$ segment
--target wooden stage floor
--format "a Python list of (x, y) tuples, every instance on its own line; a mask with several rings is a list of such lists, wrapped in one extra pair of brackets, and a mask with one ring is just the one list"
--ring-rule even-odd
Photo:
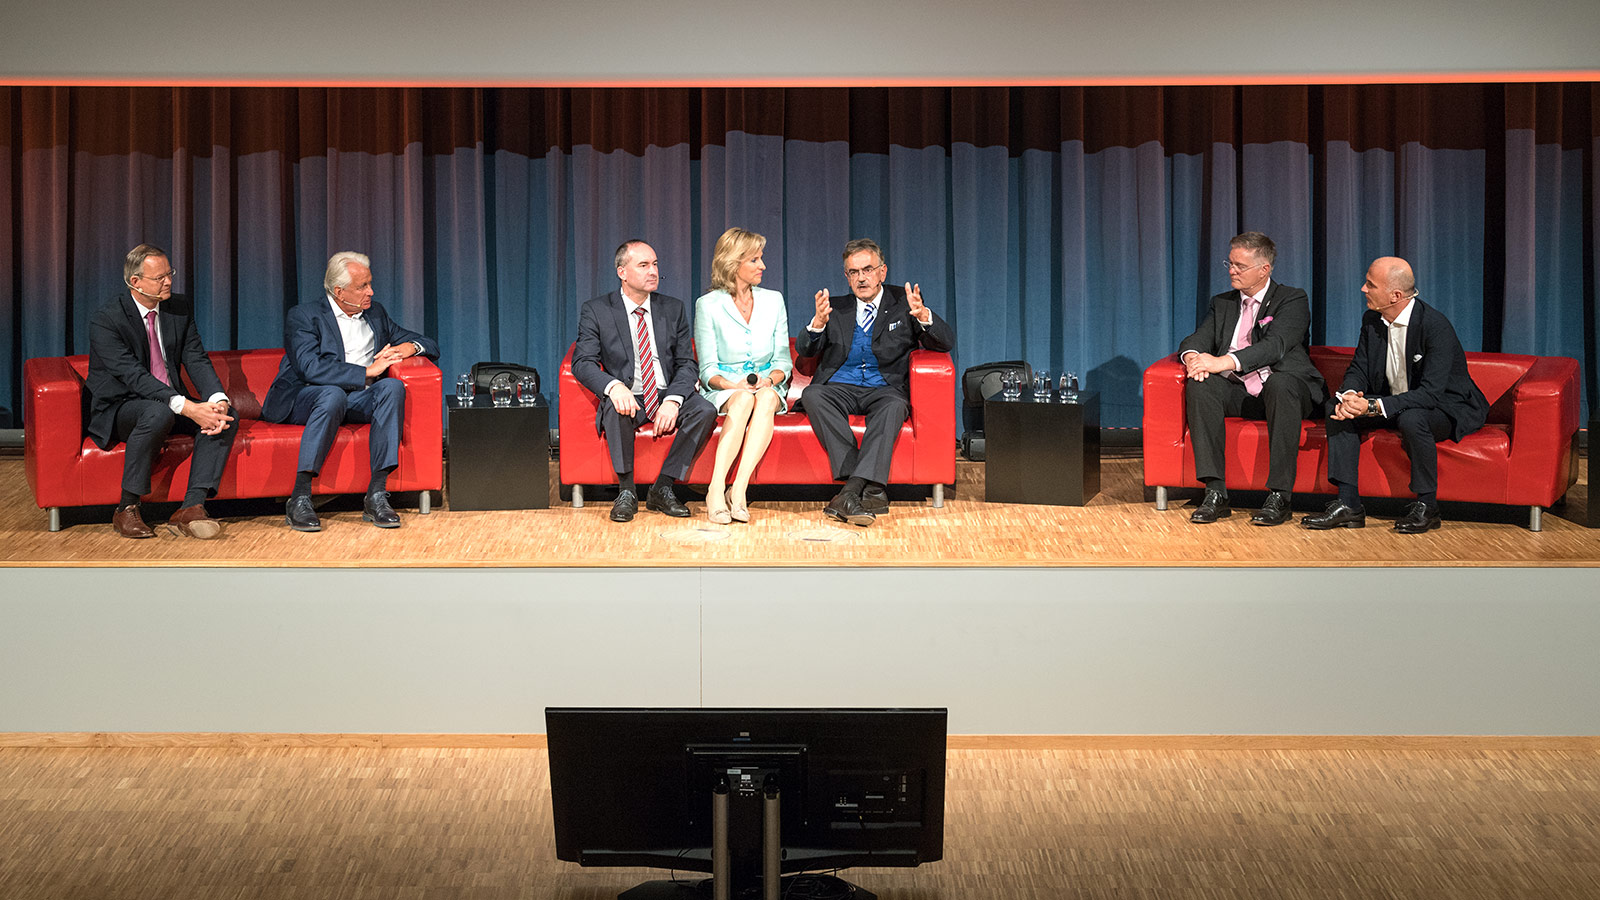
[[(886, 900), (1349, 900), (1354, 897), (1399, 900), (1588, 900), (1600, 895), (1600, 753), (1588, 751), (1378, 750), (952, 750), (948, 760), (944, 859), (913, 869), (848, 869), (840, 874)], [(168, 749), (12, 749), (0, 749), (0, 893), (10, 900), (113, 898), (120, 900), (608, 900), (639, 880), (668, 877), (664, 870), (586, 869), (554, 858), (546, 753), (541, 749), (172, 748)]]
[[(919, 499), (894, 502), (892, 512), (867, 529), (832, 523), (819, 512), (827, 495), (812, 489), (752, 489), (752, 524), (719, 526), (706, 522), (701, 502), (690, 503), (696, 518), (674, 519), (643, 511), (627, 525), (608, 521), (609, 499), (592, 499), (584, 509), (572, 510), (557, 498), (553, 463), (549, 510), (502, 512), (457, 512), (438, 505), (428, 517), (402, 507), (403, 528), (383, 531), (361, 523), (359, 498), (337, 498), (321, 510), (325, 530), (315, 535), (287, 530), (278, 501), (214, 502), (212, 512), (228, 522), (224, 537), (209, 543), (173, 537), (159, 526), (171, 504), (146, 512), (161, 536), (144, 542), (119, 538), (110, 530), (110, 507), (65, 511), (63, 531), (51, 533), (27, 486), (21, 457), (0, 458), (0, 566), (499, 567), (733, 566), (1008, 567), (1330, 567), (1382, 565), (1468, 567), (1594, 567), (1600, 564), (1600, 533), (1561, 518), (1561, 508), (1545, 512), (1542, 533), (1526, 529), (1527, 509), (1446, 504), (1444, 529), (1420, 536), (1395, 535), (1390, 526), (1398, 504), (1371, 504), (1366, 529), (1311, 533), (1297, 525), (1301, 515), (1320, 508), (1323, 498), (1297, 497), (1295, 523), (1275, 528), (1251, 527), (1244, 504), (1259, 502), (1260, 494), (1240, 494), (1234, 517), (1207, 527), (1188, 523), (1189, 501), (1159, 512), (1145, 495), (1139, 458), (1107, 458), (1102, 465), (1102, 491), (1084, 508), (984, 503), (983, 464), (959, 462), (957, 484), (940, 510)], [(1586, 459), (1568, 501), (1581, 510), (1587, 493)]]

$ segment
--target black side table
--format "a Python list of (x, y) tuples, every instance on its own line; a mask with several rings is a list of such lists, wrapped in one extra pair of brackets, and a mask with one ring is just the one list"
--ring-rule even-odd
[(1034, 400), (1026, 389), (1019, 400), (1007, 400), (998, 395), (984, 402), (986, 501), (997, 502), (1082, 506), (1100, 490), (1100, 400), (1098, 392), (1081, 391), (1074, 402), (1061, 402), (1053, 391), (1050, 401)]
[(533, 405), (493, 406), (488, 396), (478, 396), (465, 405), (453, 396), (446, 398), (448, 435), (447, 499), (450, 510), (549, 509), (549, 407), (542, 393)]

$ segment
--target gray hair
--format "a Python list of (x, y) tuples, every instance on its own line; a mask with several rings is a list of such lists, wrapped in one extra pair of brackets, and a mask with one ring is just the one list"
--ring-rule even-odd
[(886, 264), (886, 258), (880, 246), (870, 239), (861, 238), (849, 241), (845, 246), (843, 253), (843, 260), (848, 261), (851, 256), (862, 251), (870, 251), (876, 255), (880, 265)]
[(329, 260), (325, 271), (324, 282), (325, 291), (330, 295), (338, 288), (348, 287), (353, 279), (347, 267), (353, 262), (371, 270), (370, 260), (367, 255), (352, 251), (341, 251), (333, 255)]
[(124, 285), (129, 284), (136, 275), (142, 274), (143, 263), (149, 258), (155, 257), (170, 258), (167, 252), (161, 248), (152, 244), (140, 244), (127, 253), (124, 263)]
[(1230, 240), (1230, 248), (1241, 248), (1250, 251), (1259, 259), (1270, 265), (1275, 263), (1276, 250), (1274, 242), (1267, 236), (1260, 232), (1250, 231), (1239, 234)]

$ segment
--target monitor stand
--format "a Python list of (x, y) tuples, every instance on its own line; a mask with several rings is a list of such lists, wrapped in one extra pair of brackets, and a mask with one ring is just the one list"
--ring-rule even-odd
[[(694, 881), (655, 880), (641, 883), (619, 894), (617, 900), (709, 900), (713, 895), (711, 879), (699, 879)], [(783, 876), (780, 883), (780, 896), (793, 896), (791, 885), (794, 880), (812, 876), (802, 875)], [(851, 900), (878, 900), (877, 894), (852, 885), (853, 890), (848, 895)], [(733, 900), (741, 900), (741, 895), (735, 894)]]
[[(642, 883), (618, 895), (618, 900), (742, 900), (759, 897), (763, 900), (777, 900), (790, 895), (790, 886), (798, 879), (808, 877), (802, 874), (781, 877), (781, 799), (775, 776), (768, 773), (760, 795), (760, 856), (761, 870), (759, 879), (749, 877), (752, 873), (735, 873), (730, 842), (730, 813), (741, 819), (744, 826), (737, 830), (749, 848), (754, 823), (740, 812), (754, 814), (753, 797), (746, 798), (736, 792), (731, 798), (728, 778), (720, 777), (712, 795), (712, 878), (693, 881), (656, 880)], [(850, 900), (877, 900), (876, 894), (851, 886)]]

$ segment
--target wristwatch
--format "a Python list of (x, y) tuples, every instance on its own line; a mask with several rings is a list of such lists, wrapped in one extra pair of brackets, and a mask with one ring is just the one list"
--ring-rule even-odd
[(1382, 415), (1376, 398), (1368, 398), (1368, 407), (1364, 415), (1370, 417)]

